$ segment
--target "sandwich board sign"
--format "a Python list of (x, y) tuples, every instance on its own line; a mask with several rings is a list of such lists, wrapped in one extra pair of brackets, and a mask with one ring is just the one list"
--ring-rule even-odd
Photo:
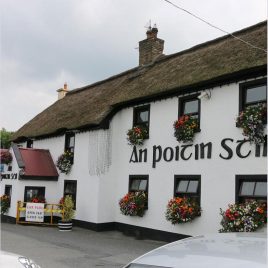
[(26, 221), (35, 222), (44, 222), (44, 204), (42, 203), (27, 203), (26, 206)]

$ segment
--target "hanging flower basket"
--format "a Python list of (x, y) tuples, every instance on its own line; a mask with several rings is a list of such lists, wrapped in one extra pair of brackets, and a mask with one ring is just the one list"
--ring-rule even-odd
[(266, 105), (262, 104), (257, 104), (259, 105), (250, 106), (246, 107), (246, 109), (240, 113), (236, 120), (237, 126), (243, 129), (243, 135), (249, 138), (250, 142), (254, 142), (256, 144), (260, 144), (265, 142), (265, 132), (264, 134), (265, 125), (267, 121), (267, 109)]
[(142, 217), (144, 214), (147, 207), (147, 202), (148, 198), (146, 193), (142, 191), (139, 191), (135, 192), (131, 192), (127, 194), (122, 198), (120, 199), (119, 204), (120, 210), (123, 215), (136, 216)]
[(192, 142), (195, 134), (197, 131), (199, 127), (198, 122), (199, 121), (191, 116), (185, 115), (184, 115), (179, 118), (179, 119), (175, 121), (173, 125), (174, 131), (174, 136), (178, 142), (184, 142), (182, 143)]
[(176, 197), (171, 199), (168, 203), (167, 208), (165, 215), (166, 219), (172, 223), (173, 224), (185, 223), (191, 221), (196, 217), (201, 215), (201, 209), (198, 203), (192, 199), (191, 199), (187, 197), (180, 198), (182, 197)]
[(254, 200), (243, 203), (239, 204), (228, 204), (228, 208), (225, 212), (220, 208), (220, 214), (222, 217), (221, 223), (222, 227), (218, 232), (252, 232), (258, 229), (263, 226), (267, 221), (267, 203), (259, 203)]
[(4, 194), (4, 196), (3, 194), (0, 198), (0, 203), (1, 213), (2, 215), (6, 213), (7, 213), (8, 209), (9, 211), (10, 203), (10, 198), (9, 196)]
[(147, 139), (148, 137), (148, 132), (147, 128), (140, 126), (136, 126), (131, 129), (128, 130), (127, 134), (127, 138), (129, 145), (143, 145), (144, 139)]
[(67, 151), (60, 155), (56, 163), (56, 165), (59, 169), (61, 173), (69, 174), (68, 173), (70, 172), (73, 162), (73, 153), (68, 151)]
[(12, 155), (8, 150), (4, 151), (2, 149), (0, 154), (1, 162), (1, 163), (6, 164), (10, 164), (12, 161)]

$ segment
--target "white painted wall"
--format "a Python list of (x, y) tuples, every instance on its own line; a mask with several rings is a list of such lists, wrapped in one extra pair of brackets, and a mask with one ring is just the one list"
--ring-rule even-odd
[[(178, 98), (176, 97), (150, 103), (150, 139), (146, 140), (143, 146), (139, 147), (148, 150), (148, 158), (146, 163), (129, 163), (133, 147), (127, 144), (126, 135), (127, 130), (132, 127), (133, 113), (133, 108), (126, 108), (118, 112), (111, 121), (110, 130), (112, 138), (112, 162), (107, 173), (99, 175), (89, 175), (89, 157), (95, 157), (91, 150), (89, 141), (92, 137), (89, 132), (76, 133), (75, 144), (74, 164), (69, 175), (60, 173), (58, 182), (36, 181), (13, 181), (12, 203), (16, 200), (23, 199), (25, 185), (40, 186), (46, 186), (46, 198), (48, 202), (55, 202), (63, 195), (64, 180), (77, 180), (77, 202), (76, 219), (95, 223), (118, 222), (172, 232), (192, 235), (211, 232), (217, 232), (220, 227), (220, 208), (226, 209), (228, 204), (235, 202), (235, 175), (244, 174), (266, 174), (266, 157), (255, 158), (254, 153), (254, 146), (247, 144), (243, 146), (243, 152), (253, 150), (250, 156), (245, 159), (240, 159), (235, 153), (236, 140), (243, 139), (242, 130), (236, 127), (235, 120), (238, 113), (238, 104), (239, 84), (234, 83), (213, 89), (211, 99), (201, 99), (201, 132), (196, 134), (194, 144), (213, 142), (212, 159), (203, 159), (195, 160), (193, 155), (188, 161), (183, 160), (167, 162), (163, 161), (156, 163), (156, 168), (152, 168), (152, 149), (154, 145), (159, 145), (163, 148), (181, 146), (173, 136), (173, 122), (177, 119), (178, 111)], [(174, 175), (186, 175), (193, 174), (201, 175), (201, 197), (202, 215), (191, 223), (179, 225), (173, 225), (165, 219), (165, 211), (168, 200), (173, 197)], [(149, 174), (149, 208), (143, 218), (120, 215), (118, 200), (128, 192), (129, 175), (142, 175)], [(34, 148), (49, 149), (54, 161), (64, 152), (64, 135), (53, 138), (34, 141)], [(220, 144), (223, 138), (231, 138), (235, 140), (232, 146), (234, 153), (232, 160), (225, 160), (219, 157), (219, 153), (227, 154)], [(3, 193), (5, 183), (10, 184), (5, 181), (1, 181), (1, 193)], [(9, 215), (15, 216), (15, 209), (12, 205)]]
[[(132, 127), (133, 108), (124, 109), (115, 116), (111, 125), (114, 135), (113, 143), (114, 145), (113, 164), (120, 165), (120, 172), (117, 176), (117, 193), (118, 199), (126, 194), (128, 189), (128, 179), (129, 175), (149, 174), (149, 208), (143, 218), (125, 216), (121, 215), (117, 204), (116, 215), (116, 221), (151, 228), (190, 235), (211, 232), (217, 232), (220, 227), (220, 208), (226, 209), (229, 203), (235, 202), (235, 175), (244, 174), (266, 174), (266, 157), (256, 158), (254, 154), (254, 145), (245, 144), (242, 152), (253, 151), (247, 159), (241, 159), (235, 154), (236, 140), (243, 140), (242, 130), (236, 127), (235, 120), (238, 113), (238, 101), (239, 85), (235, 83), (213, 89), (211, 100), (201, 99), (201, 132), (196, 134), (194, 144), (213, 142), (212, 159), (203, 159), (195, 160), (193, 156), (188, 162), (183, 160), (168, 162), (162, 161), (156, 164), (156, 169), (152, 168), (152, 145), (161, 145), (163, 149), (168, 146), (174, 148), (179, 144), (173, 136), (173, 123), (176, 119), (178, 111), (178, 99), (174, 98), (151, 103), (150, 112), (150, 137), (141, 148), (148, 148), (148, 163), (129, 163), (132, 149), (126, 142), (126, 131)], [(201, 196), (202, 216), (190, 223), (174, 226), (169, 222), (165, 220), (165, 210), (169, 199), (173, 197), (174, 185), (174, 175), (184, 175), (187, 174), (201, 174)], [(223, 138), (231, 138), (235, 140), (231, 147), (235, 150), (232, 160), (225, 160), (219, 157), (220, 153), (226, 155), (225, 151), (220, 145)]]

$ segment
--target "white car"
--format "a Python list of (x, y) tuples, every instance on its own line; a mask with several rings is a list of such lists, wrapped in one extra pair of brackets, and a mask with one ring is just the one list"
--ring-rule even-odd
[(32, 260), (26, 257), (12, 253), (4, 251), (0, 251), (0, 267), (3, 268), (42, 268)]
[(163, 246), (151, 251), (129, 263), (125, 268), (206, 268), (267, 268), (267, 235), (263, 233), (219, 233), (221, 234), (199, 236), (183, 239)]

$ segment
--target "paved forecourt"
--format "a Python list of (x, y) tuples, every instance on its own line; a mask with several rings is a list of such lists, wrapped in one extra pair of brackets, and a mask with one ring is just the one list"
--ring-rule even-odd
[(110, 267), (121, 267), (133, 259), (165, 243), (163, 242), (148, 240), (138, 240), (132, 237), (126, 236), (121, 233), (116, 231), (98, 232), (88, 230), (76, 227), (74, 227), (72, 232), (60, 232), (56, 227), (29, 226), (1, 223), (1, 246), (2, 250), (8, 251), (30, 257), (40, 264), (42, 268), (49, 267), (54, 268), (60, 268), (69, 267), (73, 268)]

